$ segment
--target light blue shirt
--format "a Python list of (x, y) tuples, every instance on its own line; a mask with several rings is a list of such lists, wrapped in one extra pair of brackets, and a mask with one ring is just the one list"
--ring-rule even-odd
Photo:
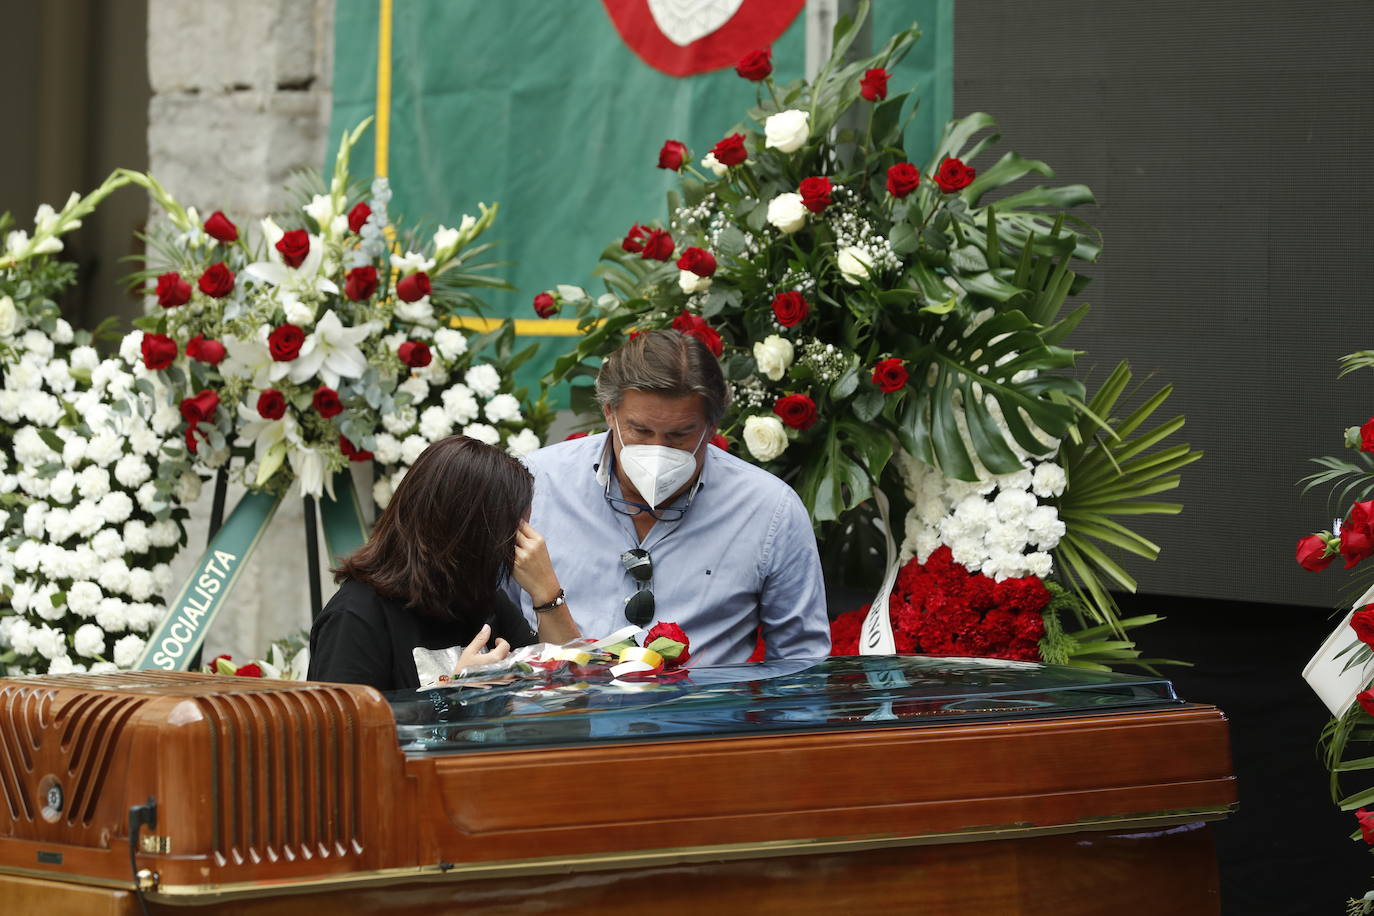
[[(768, 659), (825, 657), (830, 651), (830, 636), (823, 581), (813, 529), (804, 507), (793, 489), (775, 476), (716, 447), (707, 445), (705, 462), (686, 514), (678, 522), (658, 521), (640, 543), (632, 519), (611, 509), (604, 497), (610, 459), (606, 432), (541, 448), (523, 459), (536, 478), (531, 523), (544, 537), (570, 609), (584, 635), (599, 638), (628, 625), (623, 604), (639, 585), (622, 566), (620, 554), (636, 545), (650, 552), (653, 568), (654, 622), (676, 622), (689, 637), (693, 668), (745, 662), (755, 648), (757, 628), (761, 625)], [(534, 622), (529, 596), (511, 582), (508, 593)], [(621, 496), (617, 479), (610, 474), (611, 496)]]

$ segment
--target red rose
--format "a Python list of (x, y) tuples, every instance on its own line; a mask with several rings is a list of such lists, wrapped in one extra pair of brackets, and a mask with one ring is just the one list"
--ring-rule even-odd
[(828, 177), (810, 177), (801, 181), (799, 189), (803, 204), (813, 213), (819, 213), (825, 210), (832, 202), (831, 193), (833, 187)]
[(1374, 690), (1367, 689), (1357, 694), (1356, 698), (1363, 710), (1372, 717), (1374, 717)]
[(723, 354), (723, 344), (720, 336), (705, 320), (700, 317), (685, 311), (674, 319), (672, 327), (680, 332), (696, 338), (704, 344), (717, 358)]
[(287, 402), (283, 393), (275, 389), (266, 389), (259, 395), (256, 405), (257, 411), (262, 418), (269, 420), (278, 420), (286, 413)]
[(817, 416), (816, 405), (810, 397), (804, 394), (791, 394), (778, 399), (773, 408), (775, 414), (780, 417), (784, 424), (794, 429), (805, 430), (815, 423)]
[(890, 393), (898, 390), (905, 386), (908, 380), (908, 374), (901, 359), (897, 358), (890, 358), (878, 362), (874, 368), (872, 376), (873, 383), (885, 393)]
[(905, 198), (920, 185), (920, 174), (918, 169), (909, 163), (901, 162), (890, 167), (887, 172), (886, 188), (891, 195), (898, 198)]
[(347, 272), (345, 280), (345, 296), (352, 301), (362, 301), (371, 297), (376, 291), (378, 287), (378, 277), (376, 268), (370, 265), (353, 268)]
[(180, 411), (183, 418), (194, 427), (198, 423), (208, 421), (212, 419), (219, 405), (219, 396), (214, 390), (204, 389), (194, 396), (184, 399), (180, 403)]
[(172, 363), (178, 354), (178, 347), (175, 341), (168, 336), (154, 333), (145, 333), (142, 339), (141, 350), (145, 367), (151, 370), (157, 370), (164, 369)]
[(401, 279), (397, 284), (396, 291), (399, 298), (406, 302), (415, 302), (431, 293), (431, 286), (429, 276), (424, 272), (417, 272)]
[(204, 222), (204, 231), (210, 236), (220, 242), (227, 244), (235, 242), (239, 238), (237, 226), (225, 216), (222, 211), (217, 210)]
[(1317, 535), (1310, 535), (1299, 540), (1297, 544), (1296, 555), (1297, 562), (1304, 568), (1310, 571), (1320, 571), (1326, 568), (1334, 559), (1334, 555), (1325, 557), (1327, 543), (1325, 539)]
[(885, 99), (887, 94), (887, 86), (890, 74), (881, 67), (867, 70), (861, 80), (861, 96), (871, 102)]
[(652, 229), (644, 242), (641, 258), (666, 261), (672, 257), (675, 244), (670, 234), (662, 230)]
[(1344, 567), (1349, 570), (1363, 560), (1374, 554), (1374, 538), (1368, 533), (1353, 526), (1347, 526), (1342, 528), (1340, 536), (1340, 552), (1346, 562)]
[(308, 233), (302, 229), (286, 232), (274, 246), (281, 255), (286, 266), (293, 268), (299, 267), (304, 261), (309, 253), (310, 245), (310, 239)]
[(952, 157), (948, 157), (941, 164), (934, 177), (937, 184), (943, 192), (948, 193), (956, 192), (970, 185), (976, 175), (976, 170), (966, 165), (959, 159)]
[(198, 441), (196, 437), (196, 432), (194, 426), (188, 426), (184, 433), (184, 438), (188, 451), (193, 454), (198, 453)]
[(1363, 808), (1359, 808), (1355, 813), (1364, 841), (1368, 844), (1374, 845), (1374, 813), (1369, 812)]
[(1372, 418), (1361, 427), (1361, 451), (1368, 452), (1374, 452), (1374, 418)]
[(233, 291), (235, 280), (235, 276), (222, 261), (209, 267), (199, 278), (198, 285), (203, 293), (213, 298), (223, 298)]
[(776, 320), (784, 327), (792, 327), (804, 320), (809, 313), (809, 304), (800, 292), (792, 291), (777, 294), (773, 300), (772, 307)]
[(190, 358), (209, 365), (218, 365), (224, 358), (226, 354), (226, 349), (223, 344), (216, 340), (211, 339), (207, 340), (201, 335), (196, 335), (188, 341), (185, 350), (186, 355)]
[(347, 217), (350, 230), (356, 234), (360, 232), (362, 228), (372, 214), (372, 210), (366, 202), (359, 201), (349, 212)]
[(553, 296), (546, 292), (542, 292), (534, 297), (533, 302), (533, 308), (540, 318), (547, 319), (557, 313), (558, 309), (557, 303)]
[(371, 461), (374, 457), (374, 452), (359, 449), (349, 440), (345, 436), (339, 435), (339, 446), (342, 454), (351, 461), (356, 462)]
[(312, 398), (312, 405), (319, 414), (326, 419), (336, 416), (343, 411), (343, 406), (336, 391), (325, 385), (320, 385), (316, 390)]
[(644, 246), (644, 239), (649, 231), (648, 227), (643, 226), (639, 224), (634, 224), (626, 235), (622, 242), (622, 249), (628, 252), (639, 252), (643, 250)]
[(1374, 605), (1366, 605), (1365, 607), (1355, 612), (1350, 619), (1350, 625), (1359, 639), (1367, 645), (1374, 647)]
[(729, 452), (729, 442), (723, 434), (716, 434), (709, 442), (708, 444)]
[(696, 247), (688, 247), (677, 262), (677, 267), (682, 270), (689, 271), (700, 277), (711, 277), (717, 271), (717, 263), (715, 257), (707, 250)]
[(192, 294), (191, 286), (176, 272), (167, 272), (158, 277), (156, 288), (156, 296), (159, 305), (164, 308), (172, 308), (187, 304)]
[(720, 140), (710, 151), (717, 161), (726, 166), (734, 166), (745, 162), (747, 158), (747, 151), (744, 144), (745, 139), (743, 134), (735, 133)]
[(768, 48), (749, 52), (735, 65), (735, 70), (740, 77), (752, 81), (762, 81), (772, 73), (771, 58), (771, 52)]
[(433, 357), (429, 348), (424, 342), (408, 340), (401, 343), (398, 348), (397, 355), (404, 364), (412, 368), (423, 368), (431, 363)]
[(589, 435), (589, 433), (585, 431), (580, 431), (578, 432), (573, 432), (566, 436), (564, 441), (568, 441), (585, 437)]
[(689, 156), (688, 148), (681, 142), (674, 140), (667, 140), (663, 145), (659, 153), (658, 168), (679, 171)]
[(682, 644), (682, 650), (676, 658), (669, 658), (665, 656), (665, 667), (669, 669), (680, 667), (690, 661), (690, 643), (688, 637), (678, 624), (670, 622), (659, 622), (652, 627), (644, 637), (643, 645), (647, 647), (656, 639), (665, 638)]
[(287, 361), (295, 359), (299, 354), (305, 338), (303, 330), (299, 327), (288, 323), (276, 327), (270, 334), (268, 340), (270, 354), (275, 361)]
[(250, 663), (236, 669), (235, 675), (238, 676), (263, 678), (263, 672), (260, 666), (255, 663)]

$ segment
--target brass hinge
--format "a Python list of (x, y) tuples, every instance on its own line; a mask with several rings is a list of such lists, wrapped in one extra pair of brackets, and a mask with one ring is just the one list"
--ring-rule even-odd
[(140, 839), (140, 847), (143, 853), (160, 854), (168, 854), (171, 850), (171, 840), (169, 836), (161, 836), (149, 834), (145, 834)]

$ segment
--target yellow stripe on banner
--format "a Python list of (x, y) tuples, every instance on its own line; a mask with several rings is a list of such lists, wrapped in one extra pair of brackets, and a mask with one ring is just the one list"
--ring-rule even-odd
[(389, 132), (391, 77), (392, 15), (393, 8), (392, 0), (379, 0), (379, 18), (375, 131), (375, 156), (374, 169), (375, 175), (384, 177), (388, 175), (389, 163)]
[[(515, 319), (514, 323), (516, 336), (577, 337), (583, 333), (578, 328), (578, 321), (574, 319)], [(451, 326), (465, 330), (479, 332), (488, 332), (500, 327), (505, 319), (493, 319), (470, 316), (455, 316), (450, 319)]]

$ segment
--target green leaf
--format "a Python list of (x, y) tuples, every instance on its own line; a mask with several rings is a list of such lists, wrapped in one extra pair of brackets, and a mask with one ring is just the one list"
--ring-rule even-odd
[(861, 422), (866, 423), (877, 417), (881, 412), (885, 402), (886, 395), (880, 390), (876, 388), (869, 388), (857, 396), (852, 403), (855, 418)]
[(64, 441), (56, 432), (51, 429), (45, 428), (38, 429), (38, 435), (47, 446), (59, 455), (63, 453), (65, 445)]

